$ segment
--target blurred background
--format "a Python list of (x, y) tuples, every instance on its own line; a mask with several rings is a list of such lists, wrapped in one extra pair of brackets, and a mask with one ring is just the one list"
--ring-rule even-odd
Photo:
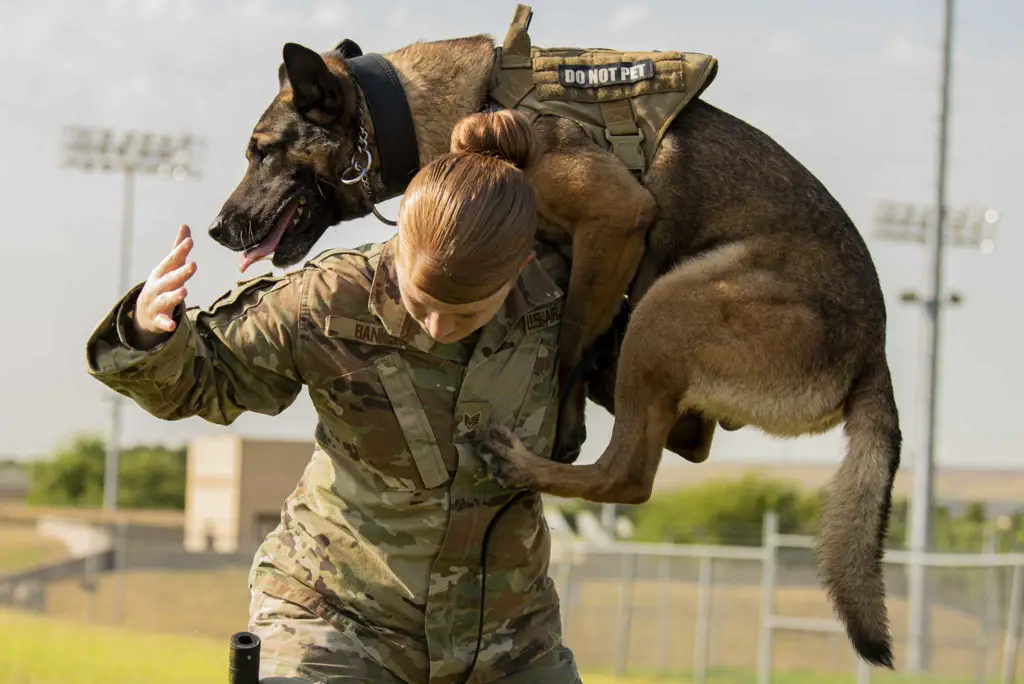
[[(726, 0), (710, 3), (536, 0), (530, 33), (535, 45), (702, 52), (719, 58), (719, 75), (702, 98), (767, 132), (821, 179), (860, 227), (876, 261), (889, 311), (888, 351), (906, 440), (886, 563), (899, 675), (860, 669), (815, 579), (809, 541), (816, 529), (819, 489), (837, 467), (844, 443), (841, 431), (793, 440), (772, 440), (752, 430), (718, 432), (711, 460), (695, 467), (667, 453), (650, 503), (606, 508), (551, 499), (547, 511), (557, 539), (553, 572), (563, 594), (566, 636), (590, 681), (827, 682), (864, 681), (1007, 682), (1024, 675), (1024, 657), (1017, 658), (1024, 585), (1024, 525), (1022, 291), (1021, 179), (1024, 49), (1019, 39), (1024, 5), (1009, 2)], [(515, 2), (137, 0), (0, 2), (0, 58), (6, 83), (0, 91), (0, 227), (7, 256), (0, 375), (0, 626), (14, 641), (0, 651), (0, 683), (130, 680), (109, 667), (132, 667), (139, 681), (164, 682), (167, 643), (193, 681), (220, 681), (228, 634), (246, 627), (248, 565), (308, 458), (316, 416), (305, 394), (280, 417), (245, 416), (226, 429), (195, 419), (163, 423), (130, 404), (114, 405), (111, 393), (85, 373), (84, 345), (89, 333), (129, 285), (141, 281), (170, 248), (180, 223), (192, 226), (199, 269), (189, 286), (189, 304), (205, 305), (238, 282), (237, 257), (210, 241), (205, 230), (245, 170), (244, 150), (252, 127), (277, 90), (277, 70), (285, 41), (325, 51), (347, 36), (368, 52), (386, 52), (414, 41), (487, 33), (502, 41)], [(83, 147), (103, 139), (141, 145), (147, 136), (162, 158), (133, 172), (95, 169)], [(928, 370), (933, 338), (925, 305), (935, 283), (933, 236), (945, 138), (945, 220), (936, 371)], [(393, 230), (371, 216), (327, 230), (315, 251), (387, 239)], [(592, 405), (582, 463), (596, 459), (610, 435), (611, 416)], [(104, 502), (104, 468), (112, 451), (119, 461), (117, 496)], [(54, 642), (80, 634), (84, 651), (47, 655)], [(949, 56), (948, 105), (943, 126), (943, 71)], [(397, 214), (397, 198), (377, 207), (388, 218)], [(245, 277), (271, 269), (260, 262)]]

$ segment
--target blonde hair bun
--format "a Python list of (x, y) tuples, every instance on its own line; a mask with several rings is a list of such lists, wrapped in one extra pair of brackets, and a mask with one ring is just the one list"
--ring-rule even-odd
[(452, 153), (477, 153), (502, 159), (524, 171), (536, 164), (540, 156), (541, 148), (540, 142), (526, 117), (515, 110), (504, 109), (499, 111), (474, 113), (460, 120), (452, 131), (450, 148)]

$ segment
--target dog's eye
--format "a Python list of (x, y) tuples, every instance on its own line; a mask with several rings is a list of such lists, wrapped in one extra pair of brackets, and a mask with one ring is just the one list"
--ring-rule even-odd
[(272, 150), (269, 146), (260, 146), (255, 139), (251, 139), (249, 145), (249, 153), (252, 159), (258, 163), (260, 163), (269, 155)]

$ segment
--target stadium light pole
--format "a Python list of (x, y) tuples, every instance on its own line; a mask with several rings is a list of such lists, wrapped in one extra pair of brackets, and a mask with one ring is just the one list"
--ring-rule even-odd
[(946, 298), (942, 292), (944, 246), (977, 248), (984, 254), (991, 253), (995, 247), (993, 232), (1000, 215), (994, 208), (962, 208), (950, 216), (947, 200), (949, 107), (952, 55), (953, 0), (944, 0), (943, 41), (935, 204), (931, 208), (891, 202), (882, 203), (877, 223), (880, 227), (876, 235), (883, 240), (919, 243), (928, 247), (926, 293), (907, 292), (900, 295), (903, 302), (921, 304), (925, 314), (922, 320), (925, 349), (919, 406), (921, 423), (918, 432), (919, 443), (914, 455), (912, 496), (907, 540), (911, 558), (908, 581), (908, 632), (907, 669), (910, 674), (917, 674), (930, 669), (930, 626), (927, 590), (927, 567), (922, 556), (931, 548), (934, 507), (934, 466), (940, 331), (940, 314), (944, 306), (961, 304), (961, 296), (955, 293)]
[[(944, 246), (974, 248), (986, 255), (995, 250), (994, 230), (1000, 215), (994, 208), (961, 207), (951, 214), (948, 210), (941, 213), (930, 207), (883, 200), (877, 212), (875, 237), (885, 241), (922, 244), (929, 247), (929, 276), (926, 295), (911, 290), (900, 294), (903, 303), (923, 305), (922, 337), (925, 346), (918, 409), (917, 449), (914, 450), (909, 522), (907, 530), (907, 547), (911, 554), (908, 581), (908, 622), (907, 671), (913, 675), (928, 671), (930, 660), (930, 629), (926, 566), (923, 557), (931, 548), (933, 534), (935, 442), (939, 372), (940, 312), (945, 306), (957, 306), (963, 302), (963, 296), (957, 291), (944, 296), (942, 262)], [(941, 221), (944, 230), (936, 230)]]
[[(121, 173), (123, 177), (122, 214), (120, 241), (118, 296), (122, 295), (129, 287), (133, 225), (135, 183), (137, 176), (141, 174), (176, 180), (199, 177), (198, 158), (201, 141), (192, 134), (173, 135), (133, 130), (118, 132), (110, 129), (69, 126), (64, 128), (64, 136), (62, 168), (75, 169), (88, 173)], [(122, 396), (116, 393), (111, 399), (110, 433), (107, 446), (103, 492), (103, 508), (111, 511), (116, 510), (119, 472)]]
[[(937, 388), (940, 348), (941, 314), (944, 304), (960, 304), (961, 298), (955, 294), (947, 300), (942, 290), (944, 249), (947, 231), (951, 232), (953, 245), (974, 245), (986, 254), (994, 250), (994, 239), (981, 233), (998, 222), (998, 212), (990, 208), (983, 210), (980, 220), (970, 220), (971, 210), (960, 210), (955, 221), (949, 222), (947, 200), (950, 103), (954, 14), (954, 0), (943, 0), (943, 16), (941, 78), (937, 143), (935, 200), (933, 208), (922, 213), (904, 208), (904, 213), (912, 218), (916, 213), (921, 220), (904, 222), (903, 227), (920, 226), (920, 241), (928, 246), (926, 292), (920, 296), (915, 293), (903, 293), (903, 302), (921, 303), (925, 314), (922, 318), (924, 349), (919, 411), (918, 443), (914, 455), (912, 494), (908, 530), (908, 546), (911, 556), (908, 580), (908, 633), (906, 670), (912, 675), (929, 671), (931, 662), (931, 627), (927, 568), (923, 557), (931, 548), (934, 523), (934, 477)], [(883, 226), (891, 228), (894, 222), (882, 220)]]

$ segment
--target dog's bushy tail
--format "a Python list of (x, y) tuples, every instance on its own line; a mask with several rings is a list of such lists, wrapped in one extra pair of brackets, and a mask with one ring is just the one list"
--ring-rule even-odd
[(889, 368), (882, 356), (854, 384), (846, 404), (844, 430), (848, 443), (846, 456), (830, 482), (822, 513), (818, 554), (819, 570), (826, 589), (854, 647), (862, 658), (873, 665), (893, 668), (891, 638), (885, 601), (885, 590), (881, 562), (889, 519), (893, 482), (899, 466), (902, 439)]

